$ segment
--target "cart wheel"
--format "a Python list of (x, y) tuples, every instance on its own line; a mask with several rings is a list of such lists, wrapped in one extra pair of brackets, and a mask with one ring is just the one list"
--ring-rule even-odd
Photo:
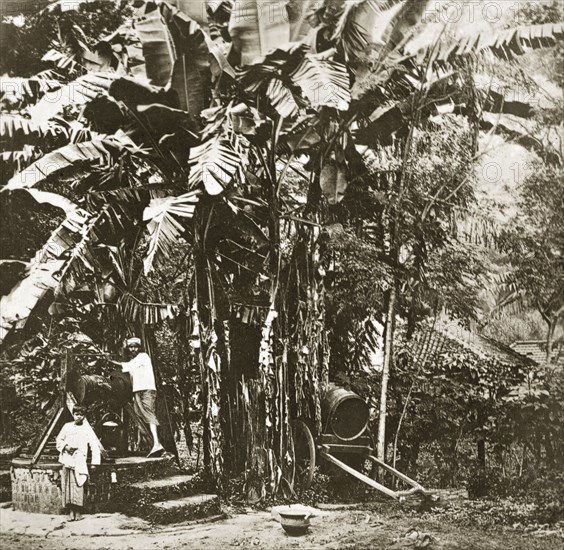
[(292, 423), (292, 434), (294, 447), (295, 463), (294, 487), (298, 489), (305, 489), (309, 488), (312, 482), (315, 470), (316, 460), (315, 444), (313, 436), (309, 428), (305, 422), (301, 420), (294, 420)]

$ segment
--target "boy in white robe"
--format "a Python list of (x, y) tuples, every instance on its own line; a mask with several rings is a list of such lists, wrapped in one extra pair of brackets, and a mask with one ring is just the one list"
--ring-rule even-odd
[(87, 464), (87, 455), (89, 446), (92, 454), (92, 468), (100, 464), (100, 448), (91, 427), (84, 424), (85, 414), (85, 408), (77, 405), (73, 411), (74, 421), (65, 424), (56, 439), (56, 448), (60, 452), (59, 461), (63, 466), (61, 472), (61, 483), (63, 507), (69, 507), (69, 520), (74, 521), (81, 518), (81, 514), (84, 504), (84, 485), (89, 476)]

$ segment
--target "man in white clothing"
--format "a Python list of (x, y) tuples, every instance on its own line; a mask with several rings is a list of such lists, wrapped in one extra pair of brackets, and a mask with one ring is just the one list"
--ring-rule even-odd
[(148, 456), (150, 457), (159, 456), (164, 453), (164, 449), (158, 438), (157, 426), (159, 425), (155, 412), (156, 390), (155, 378), (151, 360), (148, 354), (141, 351), (141, 339), (133, 337), (126, 340), (126, 352), (130, 361), (124, 362), (110, 361), (121, 367), (123, 372), (130, 373), (134, 398), (134, 408), (138, 416), (148, 424), (153, 438), (153, 446)]

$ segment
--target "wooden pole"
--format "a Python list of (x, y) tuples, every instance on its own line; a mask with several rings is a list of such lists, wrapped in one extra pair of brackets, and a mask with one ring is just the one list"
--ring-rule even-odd
[(378, 434), (377, 441), (377, 458), (384, 462), (386, 458), (385, 454), (386, 446), (385, 435), (387, 411), (387, 390), (389, 378), (391, 361), (393, 338), (396, 295), (395, 282), (394, 280), (390, 292), (386, 324), (386, 330), (384, 346), (384, 355), (380, 397), (379, 416)]

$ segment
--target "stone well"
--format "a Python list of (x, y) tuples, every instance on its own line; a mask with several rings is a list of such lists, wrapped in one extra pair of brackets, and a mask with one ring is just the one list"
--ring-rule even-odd
[[(174, 458), (169, 455), (156, 458), (134, 457), (117, 458), (111, 463), (104, 463), (92, 471), (85, 492), (85, 508), (87, 512), (94, 513), (112, 510), (112, 495), (120, 488), (136, 482), (162, 476), (175, 471)], [(12, 459), (11, 472), (12, 504), (13, 510), (50, 514), (63, 514), (61, 494), (61, 464), (49, 459), (41, 460), (32, 465), (30, 458), (21, 457)]]

